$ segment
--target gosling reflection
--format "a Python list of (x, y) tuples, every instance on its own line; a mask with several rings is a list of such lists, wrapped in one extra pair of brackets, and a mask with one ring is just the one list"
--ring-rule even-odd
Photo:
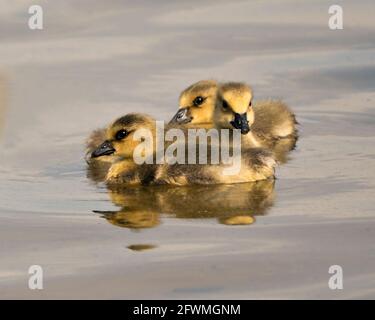
[(216, 218), (219, 223), (229, 225), (249, 225), (255, 223), (255, 216), (264, 215), (273, 204), (274, 198), (274, 180), (267, 180), (250, 183), (236, 184), (227, 185), (178, 187), (165, 186), (145, 187), (133, 187), (121, 188), (109, 186), (108, 190), (111, 201), (121, 209), (117, 211), (95, 211), (112, 224), (119, 227), (129, 228), (133, 230), (156, 227), (161, 223), (161, 214), (167, 214), (177, 218), (188, 219)]
[(137, 252), (145, 251), (157, 248), (157, 246), (150, 244), (135, 244), (127, 246), (127, 248), (133, 251), (139, 251)]
[(120, 210), (116, 212), (111, 212), (95, 211), (93, 212), (98, 213), (110, 223), (115, 226), (127, 228), (132, 229), (138, 229), (151, 228), (160, 225), (160, 217), (158, 212), (149, 210), (142, 211), (134, 208), (125, 207)]
[(251, 216), (238, 215), (238, 216), (229, 217), (225, 217), (219, 218), (219, 222), (226, 225), (249, 225), (254, 223), (255, 222), (255, 218)]

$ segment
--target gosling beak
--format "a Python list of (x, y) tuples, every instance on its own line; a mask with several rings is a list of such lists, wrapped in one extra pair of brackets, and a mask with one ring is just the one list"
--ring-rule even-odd
[(192, 117), (188, 115), (189, 108), (181, 108), (174, 116), (170, 121), (169, 124), (174, 124), (172, 123), (179, 124), (183, 124), (191, 122), (193, 118)]
[(95, 158), (106, 155), (110, 155), (114, 153), (116, 151), (113, 146), (111, 142), (107, 141), (104, 141), (99, 147), (92, 152), (91, 157), (94, 158)]
[(249, 121), (248, 123), (247, 117), (247, 113), (239, 114), (240, 113), (235, 113), (235, 115), (234, 120), (229, 123), (235, 128), (241, 130), (241, 134), (247, 134), (250, 130)]

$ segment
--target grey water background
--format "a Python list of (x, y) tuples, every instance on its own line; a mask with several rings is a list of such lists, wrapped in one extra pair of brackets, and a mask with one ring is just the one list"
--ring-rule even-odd
[[(329, 30), (328, 23), (330, 1), (189, 1), (37, 1), (44, 8), (44, 31), (32, 31), (27, 27), (29, 1), (0, 1), (0, 298), (205, 298), (209, 299), (288, 298), (375, 298), (375, 199), (374, 195), (375, 179), (375, 23), (371, 13), (375, 10), (373, 1), (335, 1), (344, 8), (344, 30)], [(93, 184), (86, 176), (84, 141), (90, 131), (127, 112), (145, 112), (167, 121), (176, 111), (179, 92), (196, 80), (207, 79), (246, 81), (253, 86), (255, 99), (282, 98), (294, 110), (300, 123), (300, 138), (289, 162), (278, 168), (273, 205), (251, 225), (231, 226), (219, 223), (218, 217), (203, 218), (167, 213), (160, 215), (158, 224), (152, 228), (134, 229), (115, 226), (92, 211), (117, 210), (105, 186)], [(34, 264), (42, 265), (44, 272), (44, 290), (28, 290), (28, 267)], [(328, 289), (328, 267), (337, 264), (344, 269), (344, 290)], [(131, 250), (138, 246), (146, 246), (149, 250)]]

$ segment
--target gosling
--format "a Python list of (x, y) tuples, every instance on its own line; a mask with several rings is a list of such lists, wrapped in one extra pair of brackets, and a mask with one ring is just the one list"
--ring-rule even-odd
[[(249, 123), (249, 125), (242, 128), (243, 135), (247, 133), (249, 128), (257, 134), (261, 136), (266, 140), (273, 140), (297, 135), (296, 124), (297, 124), (295, 116), (290, 110), (286, 104), (278, 100), (266, 100), (253, 103), (252, 100), (253, 95), (250, 87), (243, 83), (230, 82), (221, 84), (214, 80), (202, 80), (185, 89), (181, 94), (179, 100), (179, 110), (170, 121), (171, 124), (178, 124), (193, 127), (201, 127), (212, 128), (214, 123), (224, 128), (234, 128), (238, 127), (240, 118), (238, 114), (236, 120), (236, 113), (241, 112), (241, 114), (246, 113), (246, 120), (244, 117), (244, 124)], [(239, 110), (233, 110), (233, 119), (228, 120), (225, 116), (215, 112), (217, 104), (225, 110), (228, 106), (228, 99), (233, 105), (233, 107)]]
[(285, 138), (297, 139), (296, 121), (295, 116), (284, 103), (277, 101), (273, 101), (263, 102), (260, 104), (252, 106), (252, 100), (253, 96), (251, 88), (247, 85), (243, 83), (230, 82), (221, 85), (219, 89), (213, 117), (213, 120), (216, 126), (222, 128), (232, 128), (239, 129), (244, 137), (243, 141), (248, 145), (254, 147), (271, 147), (279, 140)]
[(170, 121), (170, 124), (175, 124), (184, 125), (185, 127), (212, 128), (213, 126), (213, 115), (215, 107), (218, 89), (218, 82), (214, 80), (202, 80), (193, 84), (180, 93), (179, 102), (179, 110)]
[[(239, 128), (243, 135), (243, 144), (245, 148), (262, 147), (270, 149), (274, 154), (277, 161), (284, 164), (288, 159), (288, 153), (295, 148), (296, 142), (298, 138), (295, 116), (282, 101), (274, 100), (259, 101), (254, 103), (252, 101), (252, 90), (246, 84), (240, 83), (230, 83), (220, 84), (213, 80), (202, 80), (190, 86), (182, 92), (179, 101), (180, 108), (174, 117), (173, 117), (169, 123), (186, 127), (223, 128)], [(231, 102), (240, 113), (230, 110), (231, 106)], [(231, 100), (230, 103), (226, 100)], [(243, 115), (241, 119), (240, 114)]]
[[(274, 178), (274, 168), (276, 163), (269, 151), (259, 148), (255, 148), (244, 150), (241, 155), (241, 167), (239, 173), (235, 175), (225, 175), (223, 173), (227, 166), (222, 164), (175, 164), (171, 165), (167, 164), (156, 164), (156, 155), (152, 153), (152, 159), (141, 164), (136, 164), (133, 155), (135, 150), (143, 141), (136, 140), (135, 134), (137, 130), (142, 129), (150, 130), (152, 137), (152, 151), (156, 150), (156, 124), (154, 119), (147, 115), (141, 114), (129, 114), (114, 121), (106, 130), (106, 140), (96, 149), (92, 152), (91, 157), (96, 158), (104, 156), (115, 156), (118, 160), (111, 164), (111, 166), (106, 176), (106, 183), (111, 184), (144, 185), (157, 184), (183, 185), (198, 184), (216, 184), (249, 182)], [(144, 150), (145, 155), (148, 150)]]

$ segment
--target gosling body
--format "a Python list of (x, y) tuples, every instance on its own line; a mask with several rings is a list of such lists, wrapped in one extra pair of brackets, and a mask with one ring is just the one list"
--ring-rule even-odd
[[(270, 152), (263, 149), (257, 149), (247, 150), (242, 154), (240, 171), (234, 175), (224, 174), (224, 170), (228, 169), (228, 165), (216, 164), (175, 164), (171, 165), (167, 164), (156, 164), (155, 154), (150, 155), (153, 161), (147, 161), (141, 164), (135, 164), (133, 157), (133, 152), (138, 146), (140, 142), (134, 141), (134, 133), (139, 129), (148, 129), (152, 133), (152, 137), (156, 137), (156, 131), (155, 120), (147, 115), (137, 114), (130, 114), (118, 119), (106, 129), (106, 139), (104, 143), (91, 153), (92, 158), (111, 155), (119, 158), (112, 164), (106, 176), (106, 182), (110, 184), (128, 184), (135, 185), (164, 184), (175, 185), (208, 184), (237, 183), (255, 181), (273, 178), (275, 162)], [(152, 144), (155, 150), (156, 141), (153, 139)]]

